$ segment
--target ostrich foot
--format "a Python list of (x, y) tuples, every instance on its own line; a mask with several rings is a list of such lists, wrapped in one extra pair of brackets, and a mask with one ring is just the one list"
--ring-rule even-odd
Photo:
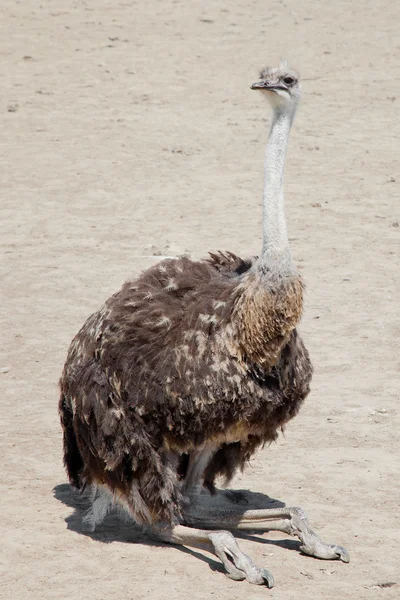
[(170, 543), (201, 548), (206, 550), (214, 554), (220, 559), (224, 566), (228, 577), (235, 580), (242, 580), (246, 579), (250, 583), (258, 585), (265, 585), (270, 588), (274, 586), (274, 580), (272, 574), (265, 569), (257, 567), (249, 557), (241, 551), (235, 539), (231, 533), (227, 531), (206, 531), (178, 525), (174, 527), (163, 528), (159, 526), (152, 528), (152, 533), (159, 539), (165, 542)]
[(300, 549), (306, 554), (322, 559), (339, 559), (347, 564), (350, 560), (350, 556), (347, 550), (343, 547), (339, 545), (326, 543), (316, 534), (310, 526), (306, 515), (302, 509), (296, 508), (296, 515), (292, 519), (292, 523), (293, 531), (289, 533), (297, 536), (302, 542)]
[(311, 527), (304, 511), (300, 507), (247, 510), (210, 508), (206, 510), (197, 506), (196, 511), (190, 510), (185, 515), (185, 523), (191, 526), (197, 526), (207, 529), (216, 529), (222, 527), (228, 530), (269, 531), (273, 530), (280, 531), (297, 536), (302, 543), (301, 550), (307, 554), (322, 559), (339, 559), (347, 563), (350, 559), (349, 553), (341, 546), (327, 543), (320, 539)]

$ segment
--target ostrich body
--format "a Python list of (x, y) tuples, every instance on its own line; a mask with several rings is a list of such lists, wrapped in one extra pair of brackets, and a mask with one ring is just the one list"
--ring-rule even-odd
[(129, 281), (87, 320), (72, 342), (61, 379), (60, 413), (64, 439), (64, 461), (71, 483), (79, 489), (93, 488), (93, 505), (85, 520), (94, 528), (101, 521), (112, 503), (122, 506), (137, 523), (142, 523), (163, 541), (207, 548), (221, 559), (230, 577), (273, 586), (272, 574), (259, 568), (240, 550), (232, 533), (220, 529), (278, 530), (299, 536), (304, 552), (322, 558), (339, 558), (348, 562), (348, 553), (340, 546), (326, 544), (313, 532), (303, 511), (298, 508), (239, 508), (240, 496), (228, 495), (225, 503), (214, 502), (224, 494), (215, 489), (216, 478), (222, 476), (228, 482), (262, 444), (276, 440), (279, 430), (296, 414), (309, 391), (312, 369), (308, 354), (296, 330), (303, 308), (303, 284), (290, 256), (283, 205), (283, 172), (287, 140), (300, 93), (298, 76), (283, 63), (277, 68), (266, 68), (252, 89), (260, 89), (272, 104), (274, 116), (266, 153), (262, 252), (259, 259), (243, 260), (231, 253), (219, 253), (199, 262), (185, 257), (164, 260), (143, 273), (136, 281)]

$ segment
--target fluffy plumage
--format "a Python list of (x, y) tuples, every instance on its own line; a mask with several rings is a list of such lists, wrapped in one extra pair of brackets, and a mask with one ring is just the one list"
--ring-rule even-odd
[(180, 521), (183, 503), (180, 481), (185, 474), (188, 454), (206, 442), (217, 450), (206, 470), (204, 483), (212, 492), (217, 475), (229, 480), (238, 468), (242, 468), (260, 444), (276, 439), (279, 429), (297, 413), (308, 392), (312, 371), (308, 354), (295, 328), (301, 316), (303, 285), (298, 275), (270, 284), (267, 274), (261, 272), (255, 259), (243, 260), (230, 253), (218, 253), (205, 260), (195, 262), (186, 257), (165, 260), (144, 272), (136, 281), (129, 281), (88, 319), (71, 344), (61, 380), (60, 415), (64, 433), (64, 459), (70, 480), (78, 489), (93, 483), (104, 485), (116, 495), (138, 522)]

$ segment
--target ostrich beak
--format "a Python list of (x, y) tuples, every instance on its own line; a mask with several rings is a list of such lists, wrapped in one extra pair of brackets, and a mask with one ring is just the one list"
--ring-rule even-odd
[(260, 81), (252, 84), (250, 89), (262, 89), (268, 87), (265, 81)]
[(272, 91), (276, 89), (280, 89), (280, 86), (269, 83), (266, 81), (261, 80), (261, 81), (253, 83), (251, 86), (251, 89), (265, 89), (270, 90)]

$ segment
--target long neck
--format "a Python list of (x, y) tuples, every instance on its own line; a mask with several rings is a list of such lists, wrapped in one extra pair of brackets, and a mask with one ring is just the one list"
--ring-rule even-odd
[(295, 271), (292, 261), (289, 246), (284, 208), (283, 183), (285, 156), (291, 125), (295, 111), (294, 107), (286, 108), (276, 107), (266, 151), (265, 162), (265, 171), (263, 206), (263, 245), (260, 263), (263, 271), (277, 271), (283, 274), (290, 274)]

